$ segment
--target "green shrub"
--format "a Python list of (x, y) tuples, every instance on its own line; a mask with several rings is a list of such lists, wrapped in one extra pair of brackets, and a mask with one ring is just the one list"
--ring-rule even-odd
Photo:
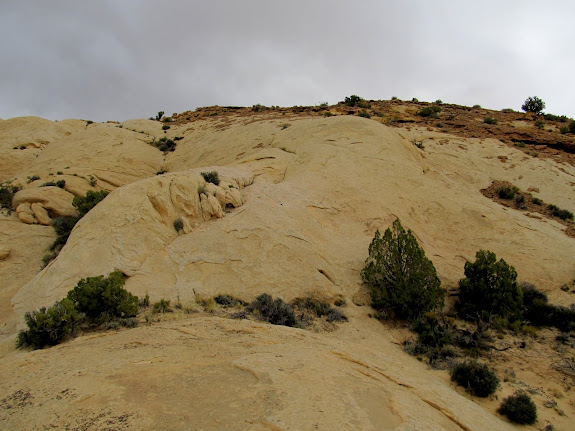
[(347, 321), (347, 318), (344, 313), (331, 307), (330, 304), (314, 298), (313, 297), (309, 297), (305, 298), (296, 298), (291, 305), (301, 310), (307, 310), (314, 314), (317, 317), (321, 317), (325, 316), (328, 322), (343, 321)]
[(321, 301), (311, 297), (305, 298), (296, 298), (292, 303), (292, 305), (301, 309), (305, 309), (309, 310), (318, 317), (326, 316), (332, 308), (328, 303)]
[(42, 264), (41, 268), (43, 269), (44, 268), (58, 256), (59, 252), (57, 251), (51, 251), (42, 257)]
[(209, 172), (201, 172), (202, 177), (203, 177), (206, 182), (211, 183), (217, 186), (220, 182), (219, 176), (217, 171), (213, 171)]
[(123, 318), (136, 316), (139, 306), (139, 302), (138, 297), (132, 294), (122, 287), (125, 282), (121, 272), (116, 271), (109, 274), (106, 279), (102, 276), (90, 277), (80, 280), (74, 289), (68, 292), (67, 298), (72, 301), (78, 311), (84, 313), (89, 320), (99, 324), (104, 323), (114, 318)]
[(569, 120), (567, 116), (563, 115), (559, 116), (551, 114), (544, 114), (544, 116), (545, 120), (550, 121), (562, 122), (566, 122)]
[(393, 231), (388, 228), (382, 237), (378, 230), (369, 247), (369, 256), (361, 273), (363, 281), (369, 288), (372, 300), (372, 306), (376, 309), (383, 312), (391, 310), (400, 317), (412, 321), (429, 311), (443, 306), (444, 293), (441, 289), (440, 282), (433, 264), (427, 257), (410, 230), (406, 232), (397, 218), (393, 225)]
[(540, 120), (537, 120), (535, 124), (536, 127), (541, 130), (545, 127), (545, 125), (544, 121)]
[(507, 417), (511, 421), (518, 424), (534, 424), (537, 418), (537, 410), (535, 405), (529, 396), (524, 391), (518, 391), (512, 395), (504, 399), (497, 411), (499, 413)]
[(168, 137), (163, 137), (156, 141), (155, 138), (150, 144), (165, 153), (175, 151), (177, 145), (175, 141), (175, 140), (167, 138)]
[(118, 330), (122, 327), (130, 328), (134, 328), (138, 326), (138, 320), (134, 316), (130, 318), (118, 318), (120, 319), (115, 318), (109, 321), (104, 324), (105, 329), (109, 330), (110, 329)]
[(326, 317), (327, 322), (333, 323), (334, 322), (346, 321), (348, 320), (344, 313), (337, 309), (331, 308), (327, 314)]
[(77, 326), (82, 320), (82, 315), (77, 312), (72, 301), (65, 299), (56, 303), (47, 309), (43, 306), (39, 311), (27, 312), (25, 315), (25, 321), (28, 327), (27, 331), (20, 331), (18, 335), (17, 344), (18, 347), (31, 346), (35, 349), (39, 349), (46, 345), (55, 345), (62, 341), (66, 336), (74, 333)]
[(481, 364), (476, 361), (466, 361), (455, 366), (451, 372), (451, 380), (466, 389), (466, 391), (473, 395), (480, 397), (487, 397), (495, 392), (499, 384), (499, 379), (494, 371), (493, 371), (485, 364)]
[(50, 186), (62, 188), (62, 189), (64, 188), (66, 183), (65, 180), (60, 180), (55, 182), (53, 181), (46, 182), (40, 185), (40, 187), (46, 187)]
[(366, 111), (361, 111), (363, 112), (358, 113), (358, 116), (366, 118), (371, 118), (371, 114)]
[(166, 131), (171, 128), (170, 127), (170, 126), (165, 124), (162, 126), (162, 130)]
[(464, 270), (465, 277), (459, 281), (460, 290), (457, 308), (459, 314), (463, 319), (472, 320), (482, 319), (487, 320), (490, 315), (496, 315), (507, 318), (511, 321), (522, 319), (523, 302), (521, 289), (516, 282), (517, 274), (514, 268), (506, 263), (503, 259), (496, 261), (496, 256), (492, 251), (481, 250), (476, 253), (476, 259), (474, 263), (467, 261)]
[(9, 210), (13, 209), (12, 208), (12, 200), (15, 193), (19, 191), (19, 188), (15, 186), (0, 186), (0, 209), (5, 208)]
[(571, 120), (569, 123), (568, 128), (570, 133), (575, 133), (575, 120)]
[(520, 208), (524, 206), (525, 202), (525, 196), (521, 194), (517, 194), (515, 197), (515, 202), (516, 206)]
[(497, 119), (491, 117), (487, 117), (484, 119), (484, 123), (492, 125), (496, 125), (498, 123)]
[(473, 108), (475, 109), (479, 109), (482, 107), (478, 104), (474, 105), (473, 104)]
[(363, 99), (360, 97), (356, 95), (352, 95), (353, 96), (345, 97), (344, 104), (351, 107), (357, 106), (363, 102)]
[(515, 196), (519, 191), (517, 187), (509, 185), (510, 186), (505, 185), (507, 186), (502, 186), (497, 189), (497, 193), (500, 198), (503, 199), (513, 199)]
[(160, 299), (161, 300), (153, 304), (152, 312), (155, 313), (162, 313), (172, 312), (172, 310), (170, 307), (170, 300)]
[(262, 112), (268, 110), (269, 108), (261, 104), (256, 104), (252, 106), (252, 111), (257, 112)]
[(150, 306), (150, 298), (148, 293), (146, 293), (146, 295), (142, 298), (140, 299), (139, 303), (139, 307), (142, 308), (146, 308)]
[(547, 206), (549, 210), (551, 214), (551, 215), (559, 218), (563, 220), (567, 220), (575, 218), (574, 217), (573, 213), (567, 210), (560, 208), (555, 205), (551, 204)]
[(296, 318), (292, 306), (286, 303), (280, 298), (273, 299), (269, 294), (262, 294), (255, 299), (248, 307), (248, 311), (257, 313), (261, 319), (266, 321), (275, 325), (283, 325), (292, 327), (296, 325)]
[(536, 97), (528, 97), (525, 101), (521, 108), (523, 111), (528, 112), (532, 112), (538, 114), (542, 112), (545, 107), (545, 105), (544, 101), (539, 98), (535, 96)]
[(451, 328), (436, 317), (434, 313), (427, 313), (416, 321), (413, 323), (412, 330), (418, 334), (418, 343), (426, 347), (440, 348), (452, 343)]
[(84, 217), (85, 215), (99, 203), (108, 195), (108, 192), (103, 190), (101, 191), (95, 191), (89, 190), (85, 197), (75, 196), (72, 203), (75, 208), (76, 206), (80, 218)]
[(218, 295), (214, 297), (215, 302), (219, 305), (225, 308), (238, 306), (239, 305), (246, 305), (246, 303), (245, 302), (230, 295), (224, 294), (220, 295)]
[(155, 118), (156, 121), (160, 121), (164, 115), (164, 111), (159, 111)]
[(524, 282), (519, 285), (522, 290), (524, 307), (524, 318), (533, 325), (538, 326), (553, 326), (563, 331), (567, 332), (575, 328), (575, 311), (567, 307), (549, 304), (548, 299), (546, 294), (540, 291), (531, 283)]
[(72, 230), (76, 224), (79, 220), (79, 217), (64, 216), (60, 217), (57, 217), (52, 220), (52, 226), (58, 236), (54, 243), (51, 245), (51, 250), (61, 249), (66, 242)]
[(418, 115), (424, 117), (437, 118), (440, 111), (441, 112), (442, 111), (441, 107), (437, 106), (427, 106), (429, 107), (422, 108), (418, 113)]
[(532, 199), (532, 203), (536, 205), (540, 205), (539, 206), (543, 205), (544, 202), (540, 199), (536, 197), (533, 197)]

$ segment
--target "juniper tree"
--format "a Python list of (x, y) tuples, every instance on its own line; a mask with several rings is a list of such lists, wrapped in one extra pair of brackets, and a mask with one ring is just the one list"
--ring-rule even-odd
[(432, 262), (425, 255), (425, 253), (410, 230), (406, 232), (397, 218), (391, 229), (387, 229), (382, 237), (378, 230), (369, 247), (369, 256), (361, 273), (363, 281), (369, 286), (373, 308), (382, 311), (393, 311), (398, 317), (413, 321), (428, 311), (443, 307), (444, 293), (440, 286), (440, 282)]

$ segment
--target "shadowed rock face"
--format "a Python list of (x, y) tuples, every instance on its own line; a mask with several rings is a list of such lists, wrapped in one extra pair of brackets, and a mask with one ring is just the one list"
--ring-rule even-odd
[[(392, 332), (367, 315), (371, 309), (358, 299), (364, 291), (360, 275), (375, 229), (385, 230), (397, 217), (412, 231), (436, 267), (445, 289), (456, 288), (466, 259), (472, 260), (477, 249), (490, 249), (515, 267), (522, 278), (538, 284), (554, 302), (568, 305), (569, 297), (557, 288), (573, 278), (574, 241), (559, 223), (531, 217), (493, 202), (479, 192), (495, 180), (509, 181), (525, 190), (537, 187), (536, 195), (563, 208), (575, 210), (574, 167), (531, 157), (494, 139), (468, 139), (421, 129), (394, 129), (368, 119), (348, 117), (294, 119), (238, 116), (223, 121), (207, 120), (171, 126), (170, 137), (182, 136), (175, 151), (166, 155), (146, 143), (164, 135), (159, 122), (133, 120), (120, 129), (112, 124), (68, 124), (69, 134), (42, 145), (37, 157), (14, 174), (23, 184), (25, 177), (37, 174), (43, 178), (16, 194), (17, 212), (0, 219), (0, 249), (10, 250), (0, 263), (4, 281), (1, 299), (5, 346), (0, 368), (8, 378), (0, 383), (0, 399), (21, 399), (27, 390), (33, 398), (13, 412), (0, 411), (0, 419), (13, 428), (34, 428), (63, 417), (70, 426), (86, 425), (81, 418), (107, 418), (132, 429), (189, 429), (190, 424), (202, 429), (422, 429), (473, 430), (514, 428), (494, 415), (494, 401), (474, 403), (451, 387), (445, 373), (433, 372), (403, 352)], [(197, 298), (227, 293), (248, 301), (265, 292), (288, 300), (313, 294), (346, 298), (349, 322), (328, 334), (205, 315), (181, 317), (133, 330), (85, 336), (51, 349), (32, 353), (14, 352), (11, 343), (24, 313), (61, 299), (81, 278), (106, 274), (117, 269), (127, 275), (126, 288), (136, 295), (193, 305)], [(40, 261), (55, 235), (47, 220), (70, 206), (74, 190), (104, 189), (113, 191), (77, 224), (59, 256), (39, 273)], [(52, 172), (79, 180), (67, 189), (37, 186)], [(201, 172), (218, 171), (220, 184), (205, 183)], [(64, 405), (50, 390), (69, 396)], [(95, 152), (93, 168), (86, 151)], [(77, 165), (82, 178), (70, 175)], [(412, 143), (423, 142), (423, 150)]]

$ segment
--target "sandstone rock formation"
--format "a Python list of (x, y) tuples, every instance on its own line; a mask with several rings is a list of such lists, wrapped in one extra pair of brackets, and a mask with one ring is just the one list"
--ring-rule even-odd
[[(58, 187), (49, 186), (47, 187), (33, 187), (24, 189), (17, 192), (13, 197), (12, 204), (13, 208), (19, 208), (21, 204), (25, 203), (34, 204), (41, 204), (41, 207), (49, 211), (49, 213), (55, 216), (76, 216), (77, 212), (72, 203), (74, 195)], [(21, 211), (27, 211), (27, 207), (23, 207)], [(38, 213), (39, 206), (37, 205), (35, 207)], [(35, 215), (34, 209), (31, 209), (32, 214)]]
[[(157, 176), (122, 187), (111, 193), (76, 225), (66, 245), (56, 260), (51, 263), (14, 297), (15, 311), (20, 312), (50, 304), (62, 298), (76, 283), (78, 279), (119, 270), (130, 277), (145, 272), (145, 264), (179, 236), (173, 224), (177, 220), (181, 220), (184, 234), (191, 233), (213, 217), (222, 219), (226, 205), (233, 205), (244, 201), (241, 189), (254, 181), (250, 171), (240, 168), (220, 167), (219, 173), (222, 180), (219, 186), (211, 184), (209, 188), (198, 170)], [(19, 191), (13, 199), (19, 203), (22, 199)], [(222, 202), (218, 201), (216, 194), (222, 198)], [(204, 191), (200, 196), (198, 189)]]
[[(4, 283), (0, 292), (0, 335), (5, 341), (0, 366), (6, 378), (0, 382), (0, 399), (12, 400), (28, 391), (35, 400), (10, 412), (0, 412), (0, 420), (9, 428), (34, 429), (53, 422), (79, 427), (122, 419), (134, 429), (188, 429), (190, 422), (203, 429), (385, 429), (506, 430), (515, 428), (495, 414), (497, 400), (473, 400), (451, 384), (445, 371), (433, 371), (402, 350), (402, 329), (387, 327), (372, 317), (360, 275), (374, 231), (388, 228), (397, 216), (413, 232), (435, 266), (446, 290), (455, 290), (465, 262), (480, 249), (490, 249), (517, 269), (520, 279), (536, 283), (555, 303), (569, 305), (573, 298), (558, 287), (574, 279), (575, 239), (565, 235), (563, 225), (494, 203), (479, 192), (494, 180), (506, 180), (559, 207), (575, 210), (574, 166), (531, 156), (496, 139), (466, 138), (417, 127), (397, 129), (372, 120), (352, 116), (291, 118), (262, 117), (209, 118), (171, 126), (168, 136), (182, 136), (175, 151), (166, 155), (146, 143), (164, 134), (158, 121), (135, 120), (119, 124), (58, 123), (49, 142), (27, 150), (1, 149), (2, 155), (9, 151), (37, 151), (38, 158), (20, 160), (17, 170), (0, 165), (0, 171), (22, 183), (32, 174), (42, 177), (14, 196), (15, 214), (0, 218), (0, 239), (13, 251), (0, 265)], [(126, 274), (126, 288), (141, 297), (148, 293), (152, 302), (163, 298), (194, 310), (196, 298), (227, 293), (248, 301), (265, 292), (288, 300), (312, 294), (346, 298), (349, 322), (326, 334), (203, 313), (168, 315), (135, 330), (90, 334), (48, 350), (33, 353), (13, 350), (13, 340), (24, 313), (60, 300), (81, 278), (106, 274), (116, 269)], [(73, 211), (72, 196), (91, 189), (113, 191), (77, 224), (59, 256), (40, 272), (40, 261), (55, 235), (46, 218)], [(515, 360), (517, 379), (547, 390), (556, 383), (556, 373), (529, 342)], [(551, 419), (559, 430), (575, 413), (564, 391), (565, 418), (541, 410), (541, 421)], [(36, 187), (48, 179), (66, 179), (66, 188)], [(201, 172), (218, 171), (221, 184), (206, 183)], [(52, 130), (45, 122), (29, 119), (30, 124)], [(506, 382), (500, 395), (507, 395), (514, 388)], [(1, 122), (6, 137), (11, 126)], [(173, 226), (180, 219), (181, 232)]]

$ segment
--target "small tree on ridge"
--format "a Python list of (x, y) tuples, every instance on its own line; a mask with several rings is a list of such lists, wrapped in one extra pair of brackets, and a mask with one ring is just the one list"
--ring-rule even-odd
[(545, 107), (545, 102), (541, 99), (535, 96), (536, 97), (529, 97), (525, 101), (521, 108), (523, 111), (528, 112), (532, 112), (538, 114), (542, 112)]

